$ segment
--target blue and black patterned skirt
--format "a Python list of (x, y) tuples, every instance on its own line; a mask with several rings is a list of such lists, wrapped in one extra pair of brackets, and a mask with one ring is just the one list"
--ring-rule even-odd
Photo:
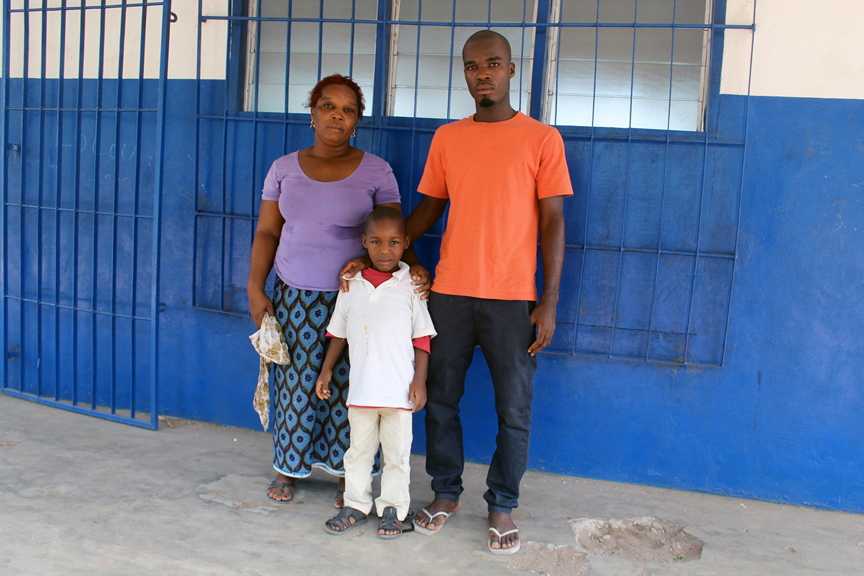
[(300, 478), (309, 476), (313, 467), (319, 468), (338, 476), (344, 475), (343, 458), (349, 446), (349, 430), (347, 401), (349, 368), (347, 346), (334, 367), (330, 399), (321, 401), (314, 393), (315, 385), (326, 351), (326, 329), (339, 291), (299, 290), (287, 285), (277, 277), (273, 300), (276, 318), (281, 326), (293, 361), (287, 366), (274, 365), (275, 376), (273, 402), (275, 416), (273, 425), (274, 439), (274, 469), (289, 477)]

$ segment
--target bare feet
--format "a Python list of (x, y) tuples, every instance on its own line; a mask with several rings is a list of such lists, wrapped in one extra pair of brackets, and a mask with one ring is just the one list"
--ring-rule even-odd
[(293, 498), (294, 492), (294, 486), (296, 483), (296, 479), (288, 477), (283, 474), (279, 473), (270, 486), (267, 493), (272, 500), (284, 502), (288, 502)]
[(510, 534), (506, 533), (517, 528), (509, 513), (489, 513), (488, 517), (488, 521), (490, 528), (494, 528), (501, 535), (500, 539), (491, 529), (489, 532), (489, 548), (496, 550), (504, 550), (512, 548), (519, 544), (519, 536), (517, 531)]
[(340, 509), (344, 508), (345, 477), (341, 477), (338, 483), (336, 495), (333, 505), (335, 509)]
[(415, 527), (419, 527), (422, 533), (424, 529), (428, 532), (433, 532), (439, 529), (445, 522), (450, 514), (454, 513), (461, 508), (461, 504), (460, 500), (455, 502), (441, 498), (435, 498), (432, 503), (425, 507), (425, 512), (421, 511), (415, 516), (414, 521)]

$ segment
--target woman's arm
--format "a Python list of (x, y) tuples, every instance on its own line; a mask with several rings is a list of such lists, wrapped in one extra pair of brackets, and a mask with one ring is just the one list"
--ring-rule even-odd
[(260, 328), (264, 313), (268, 312), (271, 316), (275, 316), (272, 303), (265, 292), (265, 283), (273, 266), (283, 226), (285, 221), (280, 212), (278, 202), (271, 200), (262, 200), (260, 210), (257, 227), (251, 251), (249, 279), (248, 277), (247, 288), (250, 315), (253, 319), (257, 328)]

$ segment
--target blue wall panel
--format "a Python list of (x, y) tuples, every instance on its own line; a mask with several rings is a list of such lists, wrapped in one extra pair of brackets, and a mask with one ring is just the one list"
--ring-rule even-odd
[[(690, 354), (719, 360), (731, 269), (730, 259), (664, 257), (657, 282), (658, 297), (653, 314), (646, 313), (646, 274), (655, 264), (636, 252), (624, 255), (621, 278), (635, 280), (624, 288), (617, 304), (590, 287), (590, 278), (606, 268), (617, 269), (619, 253), (588, 250), (583, 272), (581, 243), (608, 243), (655, 248), (659, 239), (649, 231), (662, 228), (663, 245), (692, 252), (696, 246), (696, 222), (702, 221), (703, 251), (731, 254), (735, 248), (735, 220), (742, 147), (715, 146), (704, 163), (699, 143), (671, 143), (665, 158), (665, 144), (632, 143), (629, 176), (619, 170), (627, 142), (596, 142), (592, 161), (587, 141), (576, 130), (564, 133), (577, 196), (566, 202), (568, 253), (554, 354), (541, 354), (536, 382), (531, 467), (552, 472), (864, 512), (864, 389), (861, 385), (864, 345), (858, 336), (864, 317), (864, 206), (861, 201), (864, 184), (864, 105), (861, 101), (753, 98), (751, 104), (737, 262), (724, 368), (709, 368), (572, 356), (572, 349), (593, 346), (604, 355), (612, 337), (601, 326), (616, 321), (616, 353), (638, 356), (645, 347), (644, 325), (669, 330), (652, 341), (652, 354), (680, 356), (687, 327), (688, 286), (679, 281), (697, 267)], [(234, 240), (222, 246), (221, 221), (199, 216), (195, 245), (196, 199), (199, 212), (222, 209), (222, 167), (229, 189), (243, 192), (225, 199), (228, 211), (249, 216), (258, 206), (248, 200), (283, 145), (290, 150), (311, 144), (312, 133), (304, 126), (261, 125), (253, 140), (252, 124), (233, 125), (224, 165), (221, 126), (201, 120), (201, 169), (196, 190), (196, 81), (169, 82), (163, 229), (160, 413), (255, 429), (261, 427), (251, 405), (258, 360), (246, 337), (255, 329), (249, 318), (193, 308), (197, 284), (199, 304), (243, 305), (251, 219), (234, 219), (225, 228)], [(360, 146), (383, 155), (394, 166), (407, 210), (418, 201), (411, 191), (419, 180), (435, 122), (417, 121), (418, 132), (396, 129), (413, 125), (412, 119), (390, 119), (391, 128), (358, 130)], [(488, 372), (478, 350), (462, 405), (468, 458), (487, 462), (494, 448), (495, 416)], [(710, 176), (701, 207), (681, 201), (667, 204), (661, 217), (656, 191), (685, 200), (704, 177), (703, 166)], [(745, 98), (724, 95), (718, 103), (722, 137), (724, 118), (743, 113)], [(221, 108), (222, 82), (201, 82), (202, 100)], [(418, 247), (428, 263), (437, 250), (438, 240), (432, 237)], [(423, 419), (415, 420), (415, 450), (424, 451)], [(225, 289), (220, 296), (218, 267), (223, 249), (226, 253)], [(575, 318), (601, 327), (577, 334)], [(583, 195), (590, 171), (593, 184), (590, 199)], [(626, 206), (621, 192), (625, 178), (629, 187)]]

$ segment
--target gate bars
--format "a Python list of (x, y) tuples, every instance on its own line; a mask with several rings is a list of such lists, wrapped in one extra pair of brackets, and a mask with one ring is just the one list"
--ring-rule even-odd
[[(3, 52), (0, 127), (6, 149), (0, 164), (2, 243), (2, 301), (0, 317), (4, 355), (2, 391), (9, 395), (84, 414), (151, 429), (158, 427), (158, 314), (164, 120), (171, 1), (3, 0)], [(159, 22), (160, 36), (149, 35), (147, 22)], [(158, 47), (158, 64), (147, 61)], [(57, 54), (49, 47), (59, 37)], [(108, 65), (116, 55), (117, 68)]]

